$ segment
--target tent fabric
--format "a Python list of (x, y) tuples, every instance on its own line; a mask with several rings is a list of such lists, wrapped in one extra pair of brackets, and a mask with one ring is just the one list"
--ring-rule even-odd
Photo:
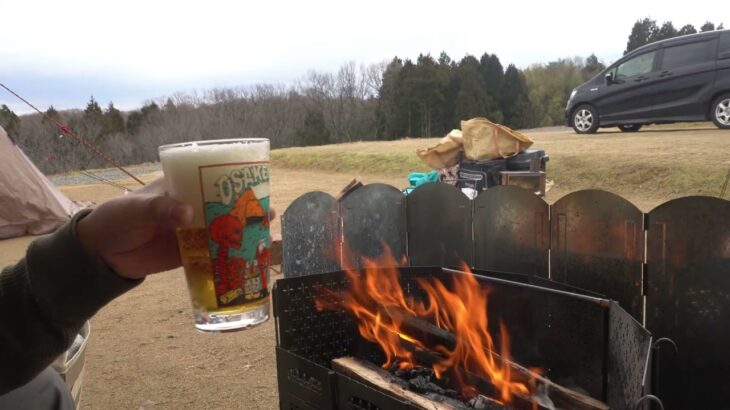
[(8, 136), (4, 129), (0, 126), (0, 239), (4, 239), (28, 234), (35, 235), (48, 233), (53, 231), (66, 221), (81, 208), (67, 197), (47, 179), (22, 151)]

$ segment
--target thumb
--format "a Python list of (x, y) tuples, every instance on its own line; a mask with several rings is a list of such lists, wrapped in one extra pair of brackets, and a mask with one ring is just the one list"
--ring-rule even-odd
[(142, 219), (148, 223), (171, 227), (186, 226), (193, 222), (193, 209), (191, 205), (183, 203), (173, 198), (165, 196), (157, 196), (146, 201), (142, 214)]

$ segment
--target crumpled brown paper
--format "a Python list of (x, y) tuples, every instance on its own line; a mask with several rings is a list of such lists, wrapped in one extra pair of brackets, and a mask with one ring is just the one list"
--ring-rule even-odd
[(534, 142), (525, 135), (500, 124), (493, 123), (485, 118), (478, 117), (465, 121), (461, 121), (461, 130), (453, 130), (435, 145), (424, 149), (418, 149), (417, 154), (426, 165), (433, 169), (439, 170), (457, 165), (461, 159), (463, 150), (465, 158), (472, 160), (487, 160), (497, 158), (505, 158), (516, 155), (530, 147)]
[(464, 142), (461, 130), (454, 129), (444, 137), (434, 146), (423, 149), (417, 149), (417, 154), (425, 164), (431, 168), (436, 170), (451, 167), (459, 163)]
[(464, 152), (466, 158), (472, 160), (487, 160), (497, 158), (505, 158), (516, 155), (531, 146), (533, 142), (530, 138), (519, 132), (502, 125), (493, 123), (487, 119), (479, 117), (471, 119), (467, 121), (461, 121), (461, 128), (463, 136)]

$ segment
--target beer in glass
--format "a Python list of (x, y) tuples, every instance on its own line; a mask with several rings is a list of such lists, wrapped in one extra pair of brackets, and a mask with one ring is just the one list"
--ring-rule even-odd
[(269, 139), (232, 139), (191, 142), (161, 146), (159, 152), (168, 192), (173, 197), (194, 207), (194, 220), (191, 225), (177, 230), (178, 243), (193, 307), (195, 326), (201, 331), (228, 331), (242, 329), (265, 322), (269, 317), (269, 250), (270, 246), (269, 225)]

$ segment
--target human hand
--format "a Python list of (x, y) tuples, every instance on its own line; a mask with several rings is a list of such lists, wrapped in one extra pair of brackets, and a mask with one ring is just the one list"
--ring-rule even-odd
[(167, 196), (164, 189), (164, 179), (160, 178), (133, 193), (104, 202), (76, 224), (76, 235), (89, 256), (101, 258), (109, 267), (122, 277), (133, 279), (138, 279), (150, 274), (168, 270), (179, 267), (181, 263), (175, 231), (176, 227), (188, 225), (193, 221), (193, 208)]

